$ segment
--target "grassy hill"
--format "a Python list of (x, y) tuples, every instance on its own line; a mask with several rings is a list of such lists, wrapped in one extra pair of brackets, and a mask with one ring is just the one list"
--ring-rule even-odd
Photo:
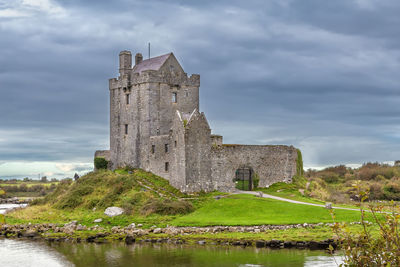
[[(62, 181), (53, 192), (26, 209), (11, 213), (6, 216), (7, 223), (65, 223), (75, 219), (82, 224), (90, 226), (95, 225), (94, 220), (101, 217), (104, 221), (98, 224), (108, 228), (115, 225), (126, 226), (133, 222), (143, 224), (145, 228), (154, 225), (162, 227), (167, 225), (188, 226), (233, 225), (286, 224), (332, 222), (331, 216), (328, 210), (318, 207), (295, 204), (248, 195), (228, 195), (220, 192), (200, 193), (189, 195), (183, 193), (169, 185), (168, 181), (151, 173), (140, 170), (119, 170), (115, 171), (100, 171), (91, 173), (82, 177), (75, 182), (71, 181)], [(360, 212), (339, 210), (335, 212), (338, 221), (358, 221)], [(110, 206), (122, 207), (126, 214), (110, 218), (103, 214), (105, 209)], [(213, 197), (217, 195), (224, 196), (220, 199)]]

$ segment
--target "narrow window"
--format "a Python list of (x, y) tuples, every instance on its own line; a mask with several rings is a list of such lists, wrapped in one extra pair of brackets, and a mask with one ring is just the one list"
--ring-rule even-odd
[(128, 124), (125, 124), (125, 133), (127, 136), (128, 132)]
[(173, 92), (172, 95), (172, 101), (173, 103), (177, 103), (177, 92)]
[(176, 139), (174, 143), (175, 147), (177, 147), (177, 143)]
[(151, 151), (154, 155), (155, 151), (155, 145), (152, 145), (151, 150)]
[(130, 104), (130, 94), (126, 94), (126, 103), (127, 105)]
[(169, 147), (168, 144), (165, 144), (165, 152), (167, 153), (169, 151)]
[(165, 162), (165, 171), (168, 172), (169, 170), (169, 162)]

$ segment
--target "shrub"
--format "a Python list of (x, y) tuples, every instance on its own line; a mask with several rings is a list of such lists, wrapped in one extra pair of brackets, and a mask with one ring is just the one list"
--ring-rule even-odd
[(96, 157), (94, 160), (94, 165), (97, 170), (103, 169), (107, 169), (108, 168), (108, 164), (109, 162), (103, 157)]
[(330, 192), (329, 190), (329, 195), (327, 199), (326, 200), (331, 202), (338, 203), (348, 203), (349, 201), (349, 195), (346, 194), (337, 190), (331, 190)]
[(396, 183), (392, 182), (384, 186), (383, 191), (383, 192), (385, 199), (390, 200), (400, 200), (400, 185)]
[(334, 172), (331, 171), (327, 171), (320, 174), (320, 175), (323, 180), (327, 183), (335, 183), (339, 182), (340, 178), (338, 174)]
[(370, 184), (369, 191), (370, 192), (369, 197), (370, 200), (377, 200), (384, 199), (384, 193), (382, 184), (378, 183), (375, 182), (375, 183)]
[(302, 155), (301, 151), (298, 149), (297, 150), (296, 168), (296, 175), (299, 176), (303, 176), (304, 174), (303, 164)]
[(165, 200), (159, 199), (151, 199), (142, 207), (141, 212), (143, 215), (147, 215), (155, 213), (162, 215), (169, 215), (186, 214), (191, 212), (194, 210), (193, 206), (190, 202), (184, 201), (178, 201), (166, 199)]
[(324, 171), (325, 171), (329, 172), (334, 173), (341, 177), (344, 177), (347, 172), (347, 167), (344, 165), (337, 165), (339, 166), (329, 167), (324, 169)]
[[(400, 236), (399, 229), (400, 219), (398, 207), (394, 207), (392, 213), (383, 212), (384, 206), (370, 207), (371, 212), (374, 222), (379, 230), (378, 234), (372, 236), (370, 224), (365, 219), (365, 210), (363, 210), (362, 205), (360, 205), (361, 217), (361, 222), (362, 227), (361, 233), (355, 233), (351, 231), (346, 224), (335, 223), (333, 227), (334, 232), (339, 236), (339, 243), (344, 254), (344, 263), (340, 266), (400, 266)], [(368, 197), (366, 193), (359, 190), (358, 188), (358, 194), (362, 202)], [(334, 247), (329, 247), (332, 252)]]

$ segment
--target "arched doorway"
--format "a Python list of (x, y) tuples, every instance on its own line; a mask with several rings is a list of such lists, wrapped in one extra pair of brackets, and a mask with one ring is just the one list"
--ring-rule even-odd
[(254, 172), (252, 168), (247, 166), (243, 166), (239, 168), (238, 168), (235, 173), (235, 178), (233, 179), (235, 183), (235, 188), (242, 190), (249, 191), (253, 190), (254, 186), (253, 180), (254, 176)]

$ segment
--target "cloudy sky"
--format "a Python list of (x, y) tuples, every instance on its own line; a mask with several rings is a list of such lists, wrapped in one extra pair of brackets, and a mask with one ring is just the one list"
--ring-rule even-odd
[(147, 43), (151, 42), (153, 56), (174, 52), (187, 73), (201, 73), (200, 109), (205, 112), (214, 133), (223, 134), (225, 143), (274, 144), (290, 144), (302, 149), (305, 168), (341, 164), (358, 164), (370, 161), (386, 162), (400, 159), (400, 2), (396, 0), (338, 0), (332, 1), (310, 0), (223, 0), (219, 1), (127, 0), (110, 1), (46, 0), (0, 0), (0, 177), (37, 177), (41, 174), (57, 178), (90, 171), (95, 150), (109, 148), (108, 79), (117, 76), (119, 51), (127, 49), (147, 56)]

